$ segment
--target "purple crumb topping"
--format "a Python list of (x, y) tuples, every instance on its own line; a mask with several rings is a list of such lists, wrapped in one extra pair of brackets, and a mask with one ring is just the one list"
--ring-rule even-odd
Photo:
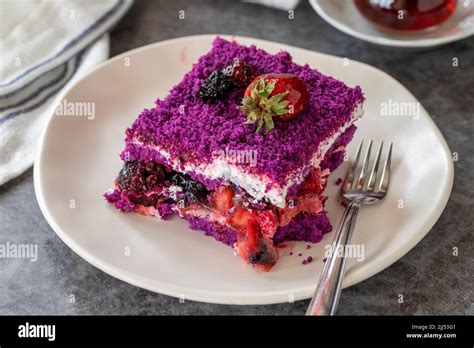
[(135, 204), (129, 200), (128, 196), (124, 195), (126, 194), (122, 194), (116, 189), (112, 192), (108, 192), (104, 194), (105, 199), (110, 203), (114, 203), (116, 208), (124, 212), (128, 212), (132, 211), (135, 207)]
[(114, 203), (118, 201), (120, 198), (120, 191), (116, 189), (115, 189), (111, 192), (106, 192), (104, 195), (105, 199), (110, 203)]
[(173, 214), (174, 212), (173, 208), (175, 207), (175, 204), (163, 203), (159, 203), (156, 208), (159, 214), (161, 219), (166, 220), (169, 216)]
[(123, 161), (147, 160), (153, 160), (161, 164), (166, 164), (167, 160), (157, 152), (153, 150), (144, 148), (139, 145), (131, 143), (127, 143), (125, 149), (120, 156)]
[[(267, 176), (279, 185), (283, 185), (289, 173), (308, 165), (308, 161), (322, 140), (328, 137), (347, 122), (355, 107), (364, 100), (361, 89), (348, 87), (342, 82), (322, 74), (306, 65), (302, 66), (293, 63), (290, 55), (284, 51), (274, 56), (254, 46), (246, 47), (216, 37), (211, 51), (200, 58), (179, 84), (172, 88), (168, 96), (163, 100), (157, 100), (155, 108), (144, 110), (139, 117), (127, 131), (127, 142), (137, 139), (147, 144), (161, 146), (167, 149), (174, 158), (180, 158), (183, 162), (191, 164), (211, 162), (216, 153), (227, 149), (238, 150), (256, 151), (257, 155), (255, 166), (237, 164), (247, 171)], [(228, 65), (237, 57), (241, 62), (252, 65), (258, 74), (269, 73), (293, 73), (306, 82), (309, 91), (310, 102), (306, 110), (294, 120), (287, 122), (275, 120), (275, 129), (268, 133), (255, 134), (255, 125), (244, 124), (246, 117), (236, 109), (243, 97), (244, 88), (233, 90), (226, 99), (215, 103), (204, 102), (198, 95), (201, 82), (213, 71)], [(132, 152), (147, 150), (134, 148), (129, 143), (122, 156), (123, 160), (128, 157), (152, 158), (156, 156), (153, 152), (137, 154)]]

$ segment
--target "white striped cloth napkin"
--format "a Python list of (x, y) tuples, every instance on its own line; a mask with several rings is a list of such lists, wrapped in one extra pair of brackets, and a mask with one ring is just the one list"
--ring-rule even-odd
[(1, 0), (0, 5), (0, 127), (0, 185), (21, 174), (33, 164), (39, 138), (45, 124), (50, 116), (62, 91), (75, 80), (93, 66), (108, 58), (109, 41), (107, 33), (114, 26), (130, 7), (132, 0), (66, 0), (62, 1), (40, 0)]

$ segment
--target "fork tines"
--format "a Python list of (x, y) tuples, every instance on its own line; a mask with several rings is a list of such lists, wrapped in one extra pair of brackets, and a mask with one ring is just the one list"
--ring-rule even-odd
[[(380, 164), (383, 152), (384, 142), (382, 141), (374, 161), (372, 165), (370, 165), (373, 140), (370, 140), (366, 149), (364, 157), (361, 162), (361, 153), (364, 146), (364, 141), (362, 140), (357, 150), (355, 158), (347, 175), (343, 187), (343, 191), (353, 191), (376, 192), (386, 193), (390, 177), (391, 157), (392, 153), (393, 143), (391, 142), (382, 168), (380, 168)], [(370, 167), (370, 175), (367, 175)]]

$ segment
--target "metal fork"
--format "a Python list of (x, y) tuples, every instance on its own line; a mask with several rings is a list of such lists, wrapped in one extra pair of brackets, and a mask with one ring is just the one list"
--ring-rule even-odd
[[(381, 144), (369, 175), (367, 175), (371, 156), (370, 157), (373, 141), (370, 140), (362, 163), (359, 163), (364, 141), (363, 140), (359, 146), (354, 160), (341, 188), (342, 197), (348, 201), (348, 204), (340, 222), (331, 245), (325, 265), (321, 274), (312, 300), (307, 310), (306, 315), (334, 315), (337, 309), (342, 283), (344, 276), (346, 259), (345, 254), (346, 248), (344, 247), (350, 243), (359, 209), (362, 205), (378, 203), (382, 201), (388, 190), (390, 175), (391, 158), (393, 143), (391, 143), (382, 169), (380, 168), (383, 146), (383, 141)], [(343, 252), (341, 257), (340, 254), (341, 247)]]

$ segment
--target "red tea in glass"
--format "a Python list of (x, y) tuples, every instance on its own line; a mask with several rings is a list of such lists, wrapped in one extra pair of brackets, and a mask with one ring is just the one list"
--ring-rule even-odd
[(356, 6), (365, 17), (374, 23), (383, 27), (398, 30), (421, 30), (433, 27), (445, 21), (455, 10), (457, 0), (354, 0)]

